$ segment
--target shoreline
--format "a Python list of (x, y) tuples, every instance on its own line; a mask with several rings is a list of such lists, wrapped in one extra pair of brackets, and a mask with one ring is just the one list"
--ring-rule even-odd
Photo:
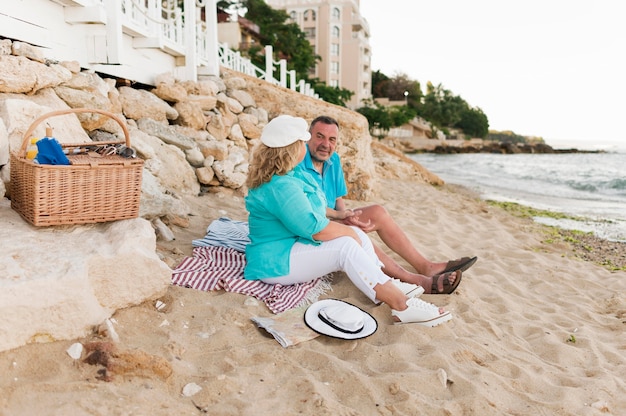
[(548, 245), (553, 244), (564, 244), (569, 248), (574, 256), (601, 266), (610, 271), (626, 271), (626, 242), (608, 240), (586, 231), (568, 229), (553, 225), (542, 224), (534, 219), (535, 214), (545, 213), (549, 217), (571, 217), (569, 214), (552, 210), (539, 210), (527, 205), (516, 203), (503, 203), (499, 201), (488, 199), (483, 199), (478, 192), (462, 185), (445, 183), (444, 187), (448, 187), (454, 192), (458, 192), (477, 199), (514, 217), (528, 221), (537, 226), (537, 230), (544, 238), (543, 243)]
[(601, 155), (511, 155), (467, 154), (449, 155), (425, 154), (408, 156), (418, 163), (440, 175), (447, 184), (454, 184), (471, 188), (484, 200), (492, 200), (496, 204), (520, 204), (539, 223), (565, 230), (577, 230), (581, 232), (592, 232), (599, 238), (614, 242), (626, 242), (626, 218), (621, 207), (624, 197), (619, 170), (620, 153)]
[[(537, 221), (529, 212), (535, 212), (551, 214), (555, 214), (567, 217), (568, 215), (562, 212), (547, 210), (536, 210), (531, 207), (517, 203), (507, 204), (507, 208), (502, 208), (503, 205), (497, 201), (487, 200), (484, 201), (493, 206), (497, 206), (515, 216), (528, 219), (539, 225), (541, 230), (547, 236), (545, 241), (548, 245), (555, 239), (562, 243), (568, 244), (576, 257), (589, 261), (604, 267), (611, 271), (626, 271), (626, 242), (614, 241), (600, 237), (591, 232), (574, 229), (568, 229), (555, 225), (548, 225)], [(517, 208), (508, 208), (512, 206), (517, 206)]]

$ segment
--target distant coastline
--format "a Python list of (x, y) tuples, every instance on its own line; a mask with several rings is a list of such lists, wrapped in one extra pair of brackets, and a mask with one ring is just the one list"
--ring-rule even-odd
[(509, 154), (548, 154), (571, 153), (606, 153), (606, 150), (599, 149), (593, 150), (585, 150), (573, 147), (569, 148), (556, 148), (544, 143), (518, 143), (483, 140), (444, 140), (422, 139), (413, 139), (409, 138), (403, 139), (396, 138), (392, 139), (385, 139), (386, 142), (394, 147), (399, 149), (408, 154), (426, 153), (447, 154), (476, 153)]
[[(440, 154), (477, 153), (514, 154), (546, 154), (569, 153), (605, 153), (605, 150), (584, 150), (576, 148), (555, 148), (544, 143), (518, 143), (496, 142), (486, 141), (479, 145), (470, 144), (461, 146), (455, 146), (437, 145), (434, 149), (430, 150), (423, 149), (422, 152), (428, 152)], [(415, 148), (415, 154), (421, 151)]]

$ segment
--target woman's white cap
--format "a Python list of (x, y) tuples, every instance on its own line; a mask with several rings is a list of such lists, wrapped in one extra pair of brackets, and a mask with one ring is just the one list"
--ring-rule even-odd
[(311, 136), (308, 130), (308, 124), (303, 118), (295, 117), (288, 115), (280, 115), (270, 121), (264, 128), (261, 135), (261, 142), (267, 146), (273, 148), (285, 147), (299, 140), (305, 141), (305, 142), (310, 140)]

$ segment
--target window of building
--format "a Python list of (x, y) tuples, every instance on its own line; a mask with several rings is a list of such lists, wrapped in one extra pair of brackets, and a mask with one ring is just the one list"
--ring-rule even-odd
[(331, 46), (330, 52), (331, 56), (339, 56), (339, 44), (335, 43), (334, 42)]
[(339, 74), (339, 62), (331, 62), (330, 65), (330, 73), (333, 74)]
[(306, 10), (303, 15), (304, 19), (304, 21), (315, 21), (316, 19), (316, 14), (314, 10), (308, 9), (310, 10)]
[(339, 27), (335, 26), (333, 26), (332, 29), (332, 37), (335, 38), (339, 38), (340, 36), (340, 31)]
[(296, 20), (297, 15), (296, 11), (291, 11), (290, 14), (290, 19), (295, 22)]
[(341, 13), (339, 9), (340, 8), (334, 7), (331, 13), (332, 19), (336, 20), (340, 20), (340, 15)]
[(329, 86), (332, 87), (337, 88), (339, 87), (339, 83), (338, 80), (334, 79), (333, 79), (329, 81)]
[(302, 30), (305, 34), (306, 38), (312, 38), (314, 39), (316, 35), (316, 30), (313, 26), (312, 28), (303, 28)]

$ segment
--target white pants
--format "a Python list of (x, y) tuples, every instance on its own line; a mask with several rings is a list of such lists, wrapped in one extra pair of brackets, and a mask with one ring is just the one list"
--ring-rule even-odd
[(290, 273), (284, 276), (262, 279), (264, 283), (286, 285), (307, 282), (336, 271), (342, 271), (346, 273), (354, 285), (375, 303), (379, 303), (373, 288), (378, 284), (385, 284), (390, 278), (381, 271), (383, 265), (377, 257), (371, 241), (368, 236), (357, 227), (352, 227), (357, 233), (362, 242), (360, 246), (352, 237), (341, 237), (328, 241), (322, 242), (319, 246), (300, 243), (295, 243), (290, 252)]

